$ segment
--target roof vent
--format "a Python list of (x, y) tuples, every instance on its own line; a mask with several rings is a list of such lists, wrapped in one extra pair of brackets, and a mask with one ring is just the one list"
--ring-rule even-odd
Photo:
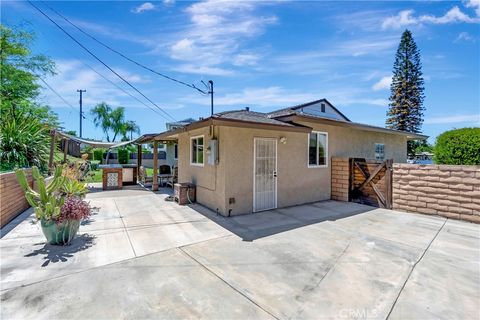
[(246, 112), (247, 111), (250, 111), (250, 108), (249, 107), (245, 107)]

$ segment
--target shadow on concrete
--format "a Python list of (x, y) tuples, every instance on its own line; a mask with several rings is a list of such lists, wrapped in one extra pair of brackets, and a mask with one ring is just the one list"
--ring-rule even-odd
[(334, 221), (369, 212), (378, 208), (352, 203), (340, 202), (328, 200), (327, 201), (295, 206), (231, 217), (225, 217), (210, 210), (198, 204), (191, 204), (190, 207), (209, 219), (238, 236), (244, 241), (251, 241), (295, 229), (327, 221)]
[(33, 208), (28, 208), (28, 209), (24, 211), (21, 213), (6, 225), (2, 228), (0, 230), (0, 238), (2, 238), (5, 236), (15, 228), (26, 219), (31, 218), (29, 223), (35, 223), (35, 219), (34, 212)]
[(88, 234), (81, 234), (83, 235), (76, 236), (69, 245), (62, 246), (58, 245), (52, 245), (47, 243), (40, 249), (35, 250), (24, 257), (31, 257), (39, 255), (44, 255), (44, 261), (41, 267), (46, 267), (51, 263), (64, 262), (73, 257), (75, 253), (86, 250), (93, 246), (95, 243), (95, 236)]

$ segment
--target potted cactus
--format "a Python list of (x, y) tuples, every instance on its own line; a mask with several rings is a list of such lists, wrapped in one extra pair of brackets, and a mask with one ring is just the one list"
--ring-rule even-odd
[(57, 244), (62, 245), (69, 244), (78, 231), (81, 220), (90, 216), (91, 212), (89, 205), (82, 199), (88, 190), (85, 184), (82, 184), (66, 176), (62, 176), (62, 167), (57, 167), (52, 179), (47, 186), (44, 177), (42, 177), (37, 167), (32, 167), (32, 174), (36, 182), (38, 192), (31, 188), (28, 183), (24, 171), (20, 168), (16, 173), (19, 183), (25, 192), (25, 196), (29, 204), (34, 208), (36, 218), (40, 221), (42, 231), (50, 244)]

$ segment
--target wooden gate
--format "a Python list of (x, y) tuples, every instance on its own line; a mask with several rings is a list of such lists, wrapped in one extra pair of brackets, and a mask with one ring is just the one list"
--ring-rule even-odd
[(349, 201), (390, 209), (392, 208), (392, 159), (382, 161), (372, 160), (368, 160), (361, 158), (351, 158), (349, 164), (350, 170)]

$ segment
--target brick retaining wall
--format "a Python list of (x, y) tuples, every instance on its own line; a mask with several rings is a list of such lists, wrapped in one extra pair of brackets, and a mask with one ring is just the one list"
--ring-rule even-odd
[[(18, 215), (29, 207), (29, 205), (25, 199), (23, 190), (19, 184), (17, 180), (16, 176), (14, 172), (9, 172), (0, 174), (0, 227), (4, 226)], [(26, 172), (27, 179), (31, 186), (33, 186), (33, 179), (31, 169), (27, 169)]]
[(341, 201), (349, 202), (349, 196), (348, 192), (349, 188), (349, 158), (331, 158), (331, 199)]
[(480, 223), (480, 166), (427, 165), (405, 164), (393, 164), (393, 209), (398, 210), (438, 215), (446, 217)]

